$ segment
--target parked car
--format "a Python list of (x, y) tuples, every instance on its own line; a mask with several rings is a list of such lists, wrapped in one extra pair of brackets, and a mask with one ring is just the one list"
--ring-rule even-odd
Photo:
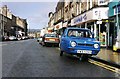
[(42, 41), (42, 37), (38, 37), (37, 39), (37, 43), (38, 41), (41, 45)]
[(25, 36), (25, 39), (29, 39), (29, 37), (27, 36)]
[(8, 41), (9, 39), (9, 37), (8, 36), (4, 36), (4, 41)]
[(17, 37), (17, 40), (21, 40), (22, 38), (21, 37)]
[(11, 40), (16, 40), (18, 39), (14, 36), (10, 36), (9, 39), (9, 40), (13, 41)]
[(42, 39), (42, 45), (45, 46), (49, 44), (50, 45), (55, 45), (59, 46), (59, 38), (57, 34), (45, 34)]
[(61, 38), (60, 45), (60, 49), (61, 53), (60, 51), (60, 56), (62, 56), (64, 52), (69, 54), (76, 55), (83, 59), (86, 58), (84, 59), (88, 59), (88, 56), (97, 55), (100, 50), (100, 42), (95, 40), (94, 36), (89, 29), (75, 28), (67, 28)]
[(27, 38), (24, 36), (22, 36), (21, 39), (24, 40)]

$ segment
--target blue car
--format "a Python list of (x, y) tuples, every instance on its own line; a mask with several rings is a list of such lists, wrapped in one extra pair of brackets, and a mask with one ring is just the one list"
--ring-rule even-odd
[(100, 50), (100, 42), (95, 39), (93, 34), (92, 33), (89, 29), (78, 28), (74, 28), (70, 27), (72, 28), (67, 28), (64, 32), (60, 40), (60, 49), (61, 53), (60, 51), (60, 56), (62, 56), (64, 52), (70, 54), (76, 55), (80, 57), (88, 58), (88, 56), (97, 55)]

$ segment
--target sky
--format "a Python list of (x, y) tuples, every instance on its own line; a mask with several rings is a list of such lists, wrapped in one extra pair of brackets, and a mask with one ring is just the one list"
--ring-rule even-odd
[(28, 29), (41, 29), (48, 26), (49, 17), (48, 16), (49, 12), (55, 12), (55, 8), (57, 5), (57, 1), (55, 2), (2, 2), (2, 5), (7, 5), (10, 10), (12, 13), (13, 14), (16, 16), (18, 16), (24, 19), (27, 19), (28, 27)]

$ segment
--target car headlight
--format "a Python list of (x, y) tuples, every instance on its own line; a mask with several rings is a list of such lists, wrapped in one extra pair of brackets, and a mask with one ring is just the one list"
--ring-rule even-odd
[(71, 42), (71, 46), (74, 47), (76, 46), (76, 42), (72, 41), (74, 42)]
[(94, 44), (94, 48), (99, 48), (99, 44)]

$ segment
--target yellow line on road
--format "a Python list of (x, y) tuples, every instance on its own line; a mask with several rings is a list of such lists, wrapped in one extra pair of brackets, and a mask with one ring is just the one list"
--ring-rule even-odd
[[(96, 65), (106, 69), (116, 73), (120, 74), (120, 69), (117, 68), (103, 63), (93, 60), (89, 59), (89, 62)], [(56, 48), (59, 50), (60, 50), (60, 48)]]
[(113, 72), (120, 74), (120, 69), (118, 69), (118, 68), (107, 65), (100, 62), (95, 61), (90, 59), (89, 62), (96, 65), (104, 68)]

